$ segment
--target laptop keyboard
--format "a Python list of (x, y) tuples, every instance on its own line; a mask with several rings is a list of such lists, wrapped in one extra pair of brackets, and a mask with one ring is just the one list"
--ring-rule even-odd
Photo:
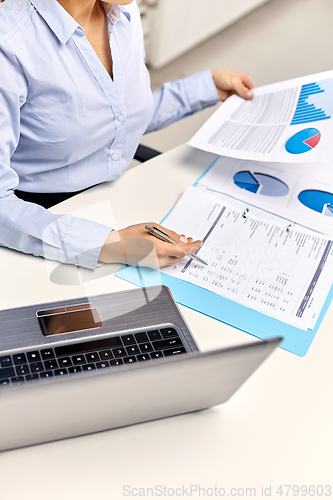
[(73, 343), (52, 348), (47, 348), (0, 356), (0, 385), (6, 385), (10, 384), (19, 385), (29, 382), (47, 378), (56, 377), (102, 369), (152, 360), (186, 353), (187, 350), (181, 337), (175, 328), (170, 327), (166, 328), (146, 330), (135, 333), (77, 343)]

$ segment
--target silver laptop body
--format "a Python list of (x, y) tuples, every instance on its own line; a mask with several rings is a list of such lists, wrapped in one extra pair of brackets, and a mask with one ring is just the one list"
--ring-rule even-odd
[[(86, 347), (89, 341), (106, 343), (115, 338), (129, 339), (134, 337), (139, 340), (147, 332), (150, 340), (123, 348), (139, 350), (135, 357), (126, 351), (125, 363), (120, 366), (111, 366), (48, 378), (40, 378), (22, 383), (6, 383), (0, 387), (0, 451), (87, 434), (203, 409), (226, 402), (280, 342), (280, 338), (202, 353), (198, 349), (197, 345), (168, 288), (164, 287), (152, 287), (91, 297), (0, 311), (0, 374), (12, 373), (8, 364), (9, 357), (13, 360), (25, 353), (47, 353), (51, 350), (68, 353), (76, 346)], [(162, 357), (153, 360), (153, 353), (149, 351), (151, 360), (142, 362), (145, 357), (144, 345), (164, 345), (170, 342)], [(182, 348), (171, 346), (176, 337), (169, 338), (168, 333), (176, 332), (182, 344)], [(157, 332), (166, 332), (165, 336), (156, 342), (152, 341)], [(12, 363), (13, 370), (26, 370), (25, 365)], [(30, 366), (47, 366), (43, 358)], [(104, 354), (111, 350), (117, 357), (117, 349), (103, 349)], [(65, 358), (76, 360), (79, 356), (71, 355)], [(94, 365), (98, 367), (105, 362), (100, 360)], [(32, 374), (18, 377), (29, 378)], [(183, 349), (179, 356), (177, 349)]]

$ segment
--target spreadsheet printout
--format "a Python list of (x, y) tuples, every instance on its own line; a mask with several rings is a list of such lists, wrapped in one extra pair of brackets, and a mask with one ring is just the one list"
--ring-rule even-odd
[(196, 187), (189, 187), (163, 222), (165, 227), (203, 241), (203, 245), (198, 252), (199, 256), (208, 262), (208, 266), (202, 265), (190, 258), (186, 257), (176, 264), (162, 269), (164, 273), (208, 290), (284, 322), (304, 330), (313, 328), (332, 284), (333, 258), (333, 250), (332, 241), (324, 235), (295, 224), (283, 218), (258, 208), (248, 213), (246, 204), (241, 202), (228, 203)]

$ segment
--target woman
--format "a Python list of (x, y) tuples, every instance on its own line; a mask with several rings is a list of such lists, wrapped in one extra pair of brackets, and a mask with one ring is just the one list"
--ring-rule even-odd
[(153, 94), (150, 89), (149, 75), (144, 63), (144, 51), (140, 17), (137, 5), (131, 0), (43, 0), (27, 0), (23, 2), (3, 2), (0, 6), (0, 66), (2, 70), (0, 85), (0, 123), (2, 139), (0, 145), (0, 243), (5, 246), (51, 259), (95, 269), (98, 262), (138, 262), (142, 258), (140, 246), (131, 247), (125, 243), (137, 239), (155, 246), (158, 262), (145, 261), (147, 265), (167, 265), (197, 250), (201, 243), (169, 231), (170, 236), (180, 244), (174, 245), (160, 241), (149, 235), (142, 224), (128, 227), (117, 232), (108, 227), (70, 216), (53, 215), (44, 209), (93, 185), (118, 178), (131, 161), (143, 133), (158, 129), (226, 98), (235, 92), (246, 99), (252, 98), (253, 82), (248, 75), (222, 70), (206, 71), (179, 81), (164, 85), (161, 91)]

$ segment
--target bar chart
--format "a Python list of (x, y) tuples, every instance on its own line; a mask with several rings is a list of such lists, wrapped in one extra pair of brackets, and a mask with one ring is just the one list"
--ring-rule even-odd
[(323, 82), (317, 83), (316, 82), (308, 84), (302, 86), (296, 108), (291, 124), (292, 125), (302, 124), (317, 121), (330, 119), (332, 117), (321, 107), (324, 99), (320, 99), (326, 90), (326, 86)]

